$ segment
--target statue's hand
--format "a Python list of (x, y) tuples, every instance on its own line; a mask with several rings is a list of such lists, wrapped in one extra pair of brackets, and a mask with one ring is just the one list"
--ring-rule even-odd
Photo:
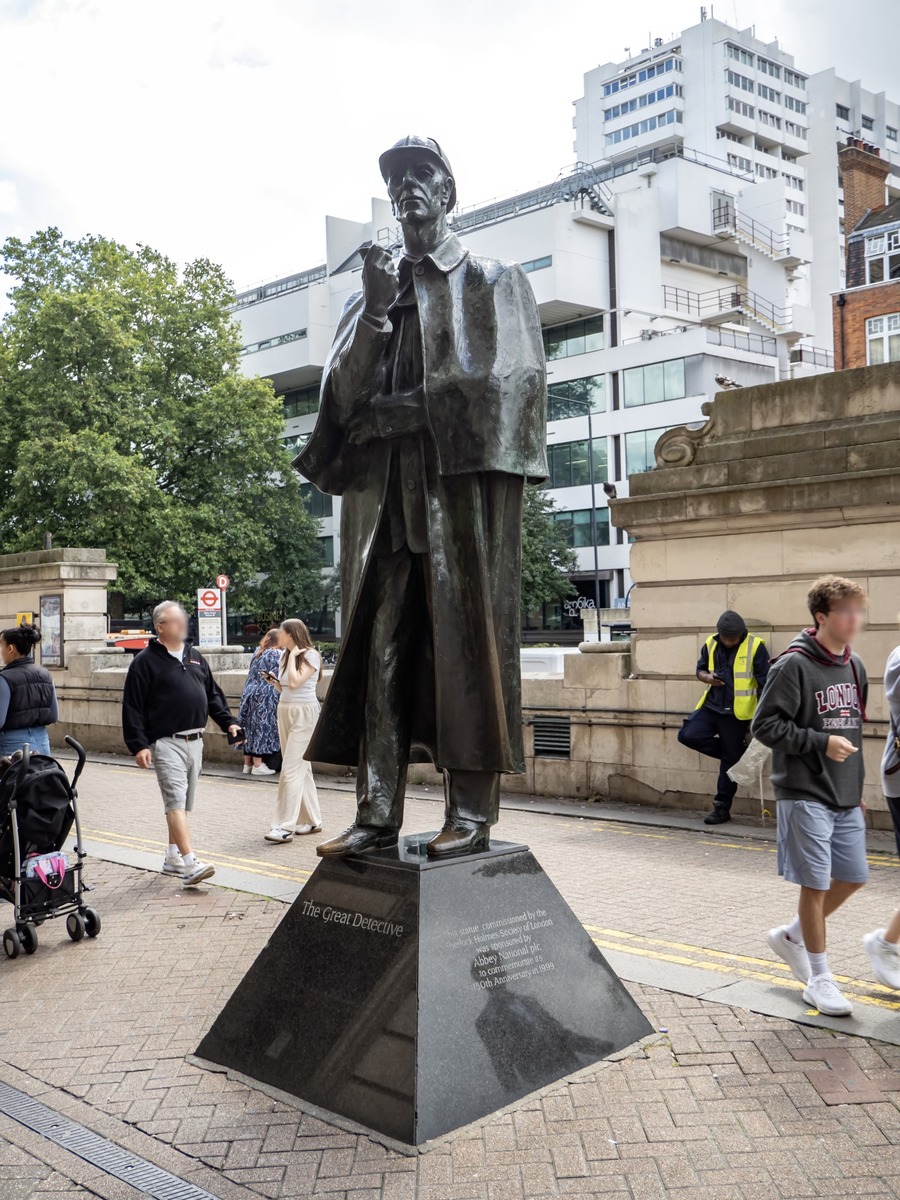
[(399, 283), (397, 267), (388, 251), (374, 243), (367, 250), (364, 257), (362, 280), (365, 312), (376, 319), (384, 320), (390, 308), (397, 298)]

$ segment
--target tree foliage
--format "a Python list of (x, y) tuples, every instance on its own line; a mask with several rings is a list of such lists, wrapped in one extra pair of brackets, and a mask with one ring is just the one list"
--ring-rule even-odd
[(165, 595), (193, 603), (194, 590), (225, 570), (236, 583), (236, 603), (259, 602), (271, 617), (319, 605), (321, 578), (317, 525), (307, 511), (281, 439), (283, 412), (269, 382), (241, 375), (239, 333), (228, 312), (234, 291), (219, 266), (200, 258), (179, 273), (173, 261), (145, 246), (134, 250), (97, 236), (69, 242), (53, 227), (25, 241), (10, 237), (2, 248), (2, 269), (12, 279), (11, 308), (0, 326), (0, 537), (5, 551), (39, 549), (44, 532), (51, 532), (57, 545), (105, 547), (119, 567), (118, 584), (128, 608), (140, 612)]
[(523, 519), (521, 604), (523, 613), (529, 613), (546, 603), (550, 603), (575, 593), (575, 588), (568, 576), (577, 566), (575, 551), (568, 545), (564, 526), (552, 517), (557, 508), (555, 502), (541, 486), (526, 485)]

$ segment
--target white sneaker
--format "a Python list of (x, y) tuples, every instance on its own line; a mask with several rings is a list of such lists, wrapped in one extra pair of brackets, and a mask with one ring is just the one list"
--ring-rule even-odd
[(781, 958), (790, 966), (792, 973), (797, 980), (805, 985), (809, 982), (811, 973), (810, 964), (807, 951), (804, 945), (790, 940), (787, 935), (787, 925), (771, 929), (766, 936), (767, 943), (772, 951)]
[(264, 764), (252, 767), (250, 773), (254, 776), (270, 776), (276, 774), (275, 771)]
[(803, 998), (806, 1003), (817, 1009), (820, 1014), (832, 1016), (849, 1016), (852, 1012), (852, 1005), (843, 994), (833, 976), (829, 974), (812, 977), (803, 993)]
[(298, 835), (306, 835), (314, 833), (318, 833), (322, 831), (322, 826), (318, 825), (314, 826), (309, 824), (303, 824), (293, 826), (293, 832)]
[(242, 770), (244, 774), (250, 774), (253, 767), (249, 764), (244, 764)]
[(184, 873), (184, 863), (183, 858), (180, 852), (174, 855), (167, 852), (162, 865), (161, 872), (166, 875), (182, 877)]
[(895, 990), (900, 990), (900, 946), (884, 941), (884, 929), (878, 929), (864, 936), (863, 943), (876, 979), (885, 986)]
[(186, 864), (184, 868), (183, 882), (185, 886), (193, 886), (215, 874), (215, 867), (203, 863), (196, 858), (189, 868)]
[(264, 839), (269, 842), (278, 843), (284, 843), (292, 840), (293, 834), (291, 830), (281, 827), (274, 827), (264, 835)]

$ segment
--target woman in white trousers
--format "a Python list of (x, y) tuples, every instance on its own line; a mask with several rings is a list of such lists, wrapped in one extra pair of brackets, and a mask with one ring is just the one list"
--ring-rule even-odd
[(280, 692), (277, 714), (278, 728), (283, 762), (280, 775), (274, 824), (264, 839), (274, 843), (290, 842), (297, 835), (321, 832), (321, 816), (311, 763), (304, 759), (319, 713), (316, 686), (321, 670), (321, 658), (314, 648), (307, 626), (298, 619), (287, 619), (280, 625), (278, 645), (282, 652), (278, 676), (267, 674), (266, 679)]

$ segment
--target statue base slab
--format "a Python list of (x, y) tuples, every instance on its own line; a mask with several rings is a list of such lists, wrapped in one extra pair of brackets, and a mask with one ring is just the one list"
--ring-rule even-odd
[(651, 1026), (527, 847), (496, 841), (487, 852), (431, 861), (424, 852), (431, 833), (402, 837), (397, 848), (343, 858), (323, 859), (202, 1041), (192, 1061), (230, 1071), (412, 1148), (488, 1115), (557, 1080), (616, 1053), (652, 1032)]

